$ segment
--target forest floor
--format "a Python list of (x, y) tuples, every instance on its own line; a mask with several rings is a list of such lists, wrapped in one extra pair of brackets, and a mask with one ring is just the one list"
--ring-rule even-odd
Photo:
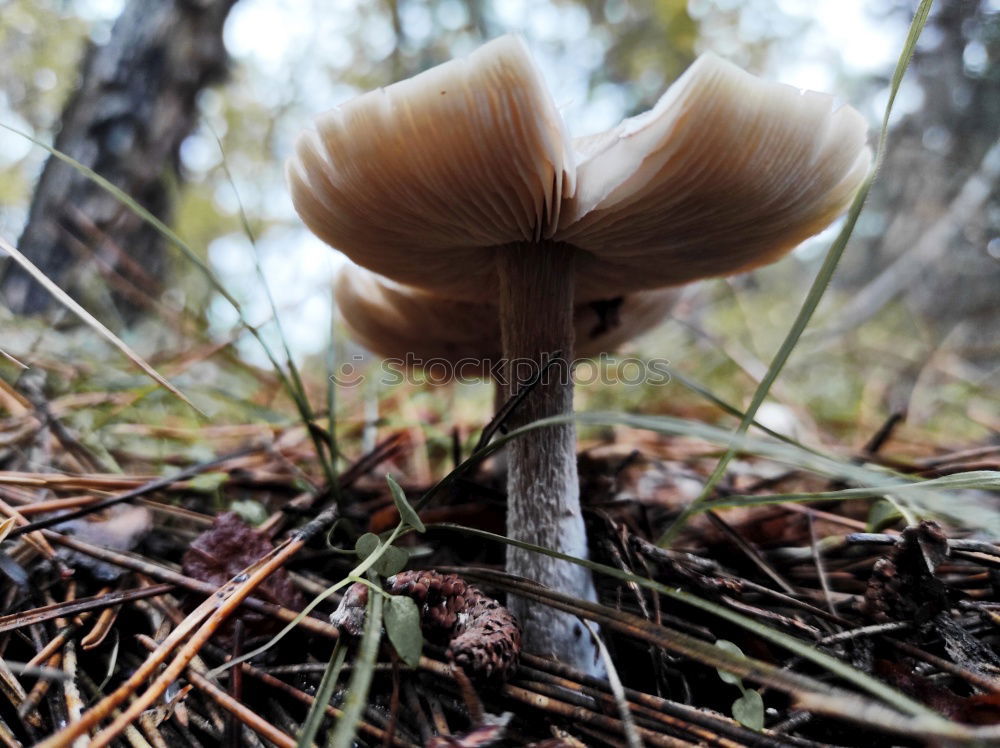
[[(316, 416), (308, 426), (266, 417), (277, 384), (258, 371), (257, 417), (196, 422), (175, 416), (147, 386), (115, 391), (80, 387), (54, 395), (29, 370), (0, 385), (0, 511), (4, 513), (0, 629), (0, 744), (68, 745), (88, 734), (96, 745), (293, 745), (316, 743), (379, 745), (860, 745), (979, 744), (1000, 739), (1000, 545), (995, 534), (1000, 446), (986, 444), (944, 449), (897, 437), (894, 417), (860, 449), (840, 449), (836, 459), (767, 436), (745, 443), (710, 496), (669, 544), (657, 542), (698, 495), (722, 454), (726, 429), (713, 429), (705, 409), (584, 429), (580, 458), (582, 496), (601, 603), (593, 606), (503, 575), (504, 487), (501, 461), (473, 452), (482, 425), (456, 423), (431, 438), (418, 425), (444, 416), (412, 413), (409, 427), (340, 422), (333, 440), (327, 421)], [(502, 647), (476, 660), (477, 643), (454, 638), (487, 620), (514, 641), (503, 616), (467, 584), (500, 601), (515, 591), (541, 604), (562, 606), (599, 625), (612, 677), (598, 680), (528, 650), (516, 656)], [(390, 589), (423, 603), (422, 637), (408, 605), (373, 594), (351, 636), (329, 621), (367, 558), (378, 582), (406, 568)], [(49, 360), (48, 377), (90, 376), (86, 368), (60, 370)], [(383, 412), (416, 407), (401, 394), (381, 404)], [(317, 693), (330, 695), (326, 711), (312, 708)], [(373, 626), (381, 606), (388, 638)]]
[[(735, 324), (701, 326), (705, 313), (679, 314), (689, 333), (682, 348), (716, 378), (696, 377), (679, 361), (670, 393), (610, 387), (586, 394), (579, 426), (581, 495), (599, 603), (582, 602), (504, 574), (505, 489), (502, 421), (476, 422), (451, 395), (411, 385), (374, 399), (369, 391), (337, 392), (324, 375), (301, 378), (289, 349), (272, 345), (278, 317), (254, 327), (199, 253), (157, 222), (135, 199), (109, 191), (186, 255), (204, 276), (204, 307), (212, 289), (230, 302), (238, 322), (227, 335), (209, 327), (210, 312), (183, 294), (148, 299), (149, 326), (126, 333), (136, 348), (157, 353), (144, 362), (90, 314), (76, 307), (82, 326), (67, 325), (72, 301), (50, 281), (62, 322), (19, 320), (0, 309), (0, 746), (354, 746), (610, 745), (621, 746), (1000, 745), (1000, 427), (990, 382), (946, 345), (932, 348), (908, 315), (843, 332), (840, 318), (796, 348), (829, 285), (867, 194), (866, 181), (802, 302), (799, 279), (756, 296), (725, 285)], [(599, 643), (607, 678), (594, 678), (525, 648), (502, 603), (513, 594), (579, 615)], [(881, 163), (894, 98), (931, 7), (921, 2), (892, 77), (877, 150)], [(783, 408), (776, 432), (755, 423), (746, 437), (733, 437), (749, 391)], [(240, 346), (251, 335), (266, 351), (274, 371), (247, 364)], [(904, 400), (915, 425), (899, 414), (884, 409)], [(675, 397), (683, 382), (698, 403)]]

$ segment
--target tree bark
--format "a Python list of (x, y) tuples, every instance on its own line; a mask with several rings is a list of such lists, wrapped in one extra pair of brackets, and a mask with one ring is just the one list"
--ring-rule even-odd
[[(179, 179), (179, 147), (196, 125), (198, 92), (225, 77), (227, 57), (222, 38), (223, 23), (236, 0), (131, 0), (113, 27), (108, 43), (87, 53), (79, 86), (66, 105), (54, 146), (112, 182), (163, 221), (171, 218), (173, 187)], [(66, 164), (50, 156), (33, 194), (28, 221), (18, 243), (19, 249), (48, 276), (85, 305), (93, 306), (95, 298), (104, 301), (103, 313), (117, 311), (124, 323), (136, 320), (150, 296), (156, 298), (163, 288), (164, 250), (161, 237), (110, 194)], [(15, 313), (42, 314), (55, 304), (51, 297), (22, 270), (10, 263), (0, 278), (0, 296)], [(97, 270), (106, 280), (88, 285), (87, 278), (95, 278)]]

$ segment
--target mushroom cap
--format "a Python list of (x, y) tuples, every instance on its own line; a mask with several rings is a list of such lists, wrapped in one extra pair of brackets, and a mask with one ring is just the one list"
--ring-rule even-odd
[(571, 146), (562, 121), (522, 38), (506, 35), (483, 46), (465, 58), (455, 59), (388, 87), (371, 91), (317, 117), (314, 128), (301, 135), (286, 169), (293, 202), (303, 220), (315, 234), (362, 266), (415, 287), (458, 292), (443, 295), (477, 301), (485, 286), (495, 286), (493, 263), (486, 261), (482, 248), (552, 237), (565, 196), (574, 189)]
[[(462, 374), (484, 374), (502, 357), (498, 307), (487, 302), (468, 302), (438, 297), (421, 290), (401, 285), (357, 266), (348, 265), (341, 270), (335, 283), (335, 296), (345, 323), (353, 338), (366, 348), (382, 356), (417, 363), (439, 359), (453, 365), (461, 362)], [(601, 303), (586, 302), (575, 305), (574, 314), (576, 355), (587, 357), (614, 350), (625, 342), (651, 329), (661, 322), (679, 299), (680, 289), (668, 288), (641, 292), (607, 301), (603, 310)]]
[(864, 118), (849, 106), (836, 106), (833, 97), (759, 79), (710, 53), (699, 57), (650, 110), (600, 134), (571, 140), (523, 40), (507, 35), (485, 45), (467, 57), (452, 60), (405, 81), (362, 95), (323, 115), (299, 139), (287, 173), (296, 210), (314, 233), (362, 266), (401, 283), (446, 298), (469, 301), (495, 297), (497, 281), (493, 254), (515, 243), (567, 242), (580, 250), (574, 269), (577, 301), (589, 301), (743, 271), (771, 262), (826, 226), (847, 207), (871, 166)]

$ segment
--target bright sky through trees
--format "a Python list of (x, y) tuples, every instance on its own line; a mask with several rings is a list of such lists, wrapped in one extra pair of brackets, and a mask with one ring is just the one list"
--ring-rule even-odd
[[(480, 41), (470, 29), (469, 5), (461, 0), (399, 2), (403, 38), (397, 41), (387, 3), (358, 0), (241, 0), (232, 10), (224, 36), (234, 60), (234, 74), (226, 89), (203, 96), (202, 107), (206, 123), (182, 147), (182, 158), (192, 185), (211, 181), (215, 206), (225, 214), (234, 215), (238, 207), (231, 186), (217, 175), (220, 159), (216, 135), (223, 138), (235, 184), (248, 215), (263, 224), (259, 242), (264, 269), (284, 316), (293, 347), (302, 352), (316, 352), (324, 343), (330, 303), (329, 282), (339, 257), (300, 226), (285, 191), (282, 167), (297, 132), (316, 114), (373, 87), (393, 80), (391, 58), (398, 46), (414, 58), (434, 48), (425, 65), (471, 51)], [(801, 87), (849, 94), (849, 81), (868, 75), (885, 75), (895, 59), (905, 28), (898, 16), (878, 18), (878, 3), (859, 0), (689, 0), (686, 11), (699, 28), (696, 50), (710, 49), (758, 73)], [(574, 136), (609, 128), (634, 110), (639, 97), (655, 97), (663, 85), (659, 80), (591, 83), (614, 39), (617, 24), (629, 14), (653, 13), (658, 3), (609, 0), (604, 7), (605, 24), (595, 27), (583, 3), (528, 0), (496, 0), (484, 3), (490, 36), (515, 30), (526, 37)], [(210, 239), (209, 258), (229, 286), (245, 299), (251, 320), (262, 321), (269, 316), (264, 298), (253, 292), (256, 283), (248, 241), (239, 230)], [(253, 105), (257, 117), (270, 120), (265, 150), (250, 158), (226, 137), (233, 110)], [(103, 42), (124, 0), (76, 0), (72, 9), (91, 26), (91, 39)], [(223, 331), (236, 321), (227, 304), (217, 303), (212, 306), (213, 322)], [(919, 105), (919, 91), (903, 89), (897, 109), (900, 114)], [(878, 97), (868, 102), (852, 100), (874, 122)], [(14, 143), (7, 152), (20, 154), (27, 146)], [(7, 122), (11, 117), (0, 98), (0, 113)]]

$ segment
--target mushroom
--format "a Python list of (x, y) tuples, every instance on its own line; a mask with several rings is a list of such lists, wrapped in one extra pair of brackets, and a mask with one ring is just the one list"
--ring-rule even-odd
[[(294, 204), (303, 221), (319, 237), (371, 271), (442, 298), (470, 302), (490, 301), (498, 306), (503, 356), (508, 366), (556, 362), (510, 421), (513, 427), (572, 412), (572, 386), (567, 363), (573, 355), (574, 305), (751, 269), (775, 260), (827, 225), (847, 207), (871, 165), (863, 117), (849, 106), (836, 106), (832, 97), (761, 80), (712, 54), (701, 55), (650, 110), (598, 135), (571, 140), (523, 40), (508, 35), (405, 81), (360, 96), (324, 114), (299, 139), (286, 171)], [(530, 431), (510, 444), (508, 536), (582, 558), (588, 556), (576, 472), (574, 427), (568, 424)], [(592, 671), (593, 647), (574, 616), (522, 602), (514, 606), (523, 623), (526, 645)], [(583, 567), (509, 547), (506, 569), (582, 599), (595, 599), (592, 577)]]
[[(339, 273), (334, 285), (334, 294), (344, 322), (352, 338), (374, 353), (408, 365), (427, 365), (433, 362), (444, 362), (454, 377), (483, 377), (498, 372), (496, 365), (503, 360), (498, 308), (495, 303), (458, 301), (444, 298), (397, 283), (349, 263)], [(625, 342), (651, 329), (661, 322), (680, 296), (678, 287), (638, 292), (606, 300), (577, 304), (573, 313), (575, 352), (576, 357), (590, 357), (615, 350)]]

